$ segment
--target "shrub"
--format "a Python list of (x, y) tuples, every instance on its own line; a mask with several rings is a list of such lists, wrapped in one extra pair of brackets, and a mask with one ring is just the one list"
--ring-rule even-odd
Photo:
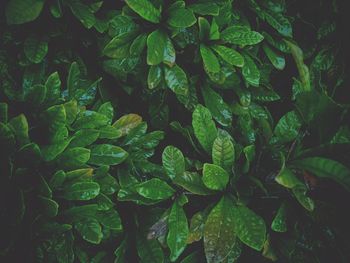
[(348, 65), (344, 58), (346, 41), (339, 33), (345, 22), (341, 21), (343, 4), (339, 1), (303, 1), (265, 0), (168, 1), (150, 0), (103, 1), (89, 0), (9, 0), (2, 4), (0, 66), (1, 230), (0, 254), (3, 262), (182, 262), (332, 262), (345, 262), (349, 259), (348, 218), (341, 202), (349, 197), (350, 183), (349, 157), (348, 94), (344, 91), (348, 81)]

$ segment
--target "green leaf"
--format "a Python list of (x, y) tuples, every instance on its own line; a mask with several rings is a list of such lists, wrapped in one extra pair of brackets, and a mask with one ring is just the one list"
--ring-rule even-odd
[(248, 83), (255, 87), (258, 87), (260, 83), (260, 72), (258, 68), (252, 58), (248, 55), (244, 55), (245, 63), (242, 69), (242, 74), (247, 83)]
[(24, 94), (24, 100), (31, 105), (36, 106), (37, 106), (43, 103), (46, 97), (46, 86), (38, 84), (37, 84), (24, 89), (23, 92), (24, 90), (23, 96)]
[(89, 161), (90, 157), (90, 150), (85, 148), (79, 147), (75, 147), (66, 150), (59, 156), (57, 161), (63, 169), (74, 169), (82, 167), (83, 165)]
[(239, 67), (243, 67), (244, 65), (244, 59), (242, 55), (234, 49), (230, 48), (220, 45), (215, 45), (211, 47), (213, 48), (215, 52), (217, 52), (220, 57), (224, 60), (231, 65)]
[(271, 229), (277, 232), (286, 232), (287, 230), (287, 210), (286, 203), (282, 203), (282, 204), (279, 208), (276, 215), (273, 220), (271, 225)]
[(203, 18), (204, 17), (200, 17), (198, 18), (199, 32), (199, 37), (202, 42), (209, 40), (210, 34), (210, 25), (207, 19)]
[(207, 188), (204, 184), (202, 180), (202, 177), (196, 172), (189, 172), (185, 171), (182, 175), (181, 177), (176, 177), (173, 181), (173, 183), (180, 186), (191, 193), (198, 195), (208, 195), (215, 194), (215, 191), (213, 191)]
[(168, 15), (169, 15), (167, 22), (170, 26), (177, 28), (186, 28), (191, 26), (195, 24), (196, 22), (196, 18), (191, 10), (184, 8), (173, 8), (175, 9), (171, 9)]
[(268, 58), (275, 68), (279, 70), (283, 70), (285, 67), (285, 60), (284, 56), (277, 51), (274, 50), (267, 45), (265, 43), (263, 46), (263, 49)]
[(161, 82), (163, 78), (162, 69), (160, 66), (151, 66), (149, 69), (147, 80), (148, 86), (149, 89), (153, 89), (157, 87)]
[(39, 16), (43, 8), (45, 0), (10, 0), (7, 5), (6, 8), (6, 20), (8, 24), (21, 24), (33, 21), (34, 20)]
[(24, 114), (21, 114), (16, 117), (12, 118), (9, 122), (9, 126), (13, 131), (13, 132), (16, 137), (17, 143), (21, 146), (25, 145), (25, 144), (29, 143), (29, 127), (27, 119)]
[(162, 248), (160, 244), (157, 240), (148, 240), (140, 235), (137, 235), (136, 239), (136, 243), (137, 251), (140, 261), (140, 263), (147, 263), (151, 262), (158, 263), (164, 263), (164, 254)]
[(290, 112), (289, 112), (280, 119), (275, 128), (274, 133), (277, 137), (277, 141), (281, 143), (285, 143), (293, 141), (298, 135), (302, 124), (300, 119), (298, 115), (293, 111), (292, 111)]
[(68, 200), (89, 200), (93, 199), (99, 194), (100, 190), (100, 188), (98, 184), (93, 182), (78, 182), (76, 183), (70, 184), (64, 187), (63, 195), (63, 199), (64, 198)]
[(187, 218), (182, 206), (181, 202), (177, 199), (172, 206), (168, 219), (168, 225), (167, 244), (170, 250), (170, 259), (173, 263), (180, 256), (186, 247), (187, 243), (187, 240), (189, 233)]
[(109, 123), (107, 124), (111, 124), (112, 121), (114, 117), (114, 110), (112, 105), (111, 102), (107, 102), (103, 103), (100, 107), (99, 106), (98, 113), (105, 115), (109, 120)]
[(146, 198), (148, 198), (154, 200), (164, 200), (170, 198), (174, 193), (176, 191), (165, 182), (157, 178), (154, 178), (139, 184), (135, 186), (137, 193)]
[(204, 249), (206, 257), (208, 263), (212, 263), (223, 262), (227, 257), (232, 250), (237, 246), (239, 241), (236, 237), (236, 225), (235, 223), (236, 219), (234, 215), (234, 205), (230, 198), (224, 196), (211, 211), (205, 223), (204, 230)]
[(130, 8), (144, 19), (153, 23), (159, 23), (161, 18), (161, 11), (156, 8), (149, 0), (127, 0), (125, 1)]
[(69, 146), (72, 147), (85, 147), (90, 145), (96, 141), (99, 137), (100, 133), (98, 130), (90, 129), (83, 129), (78, 131), (74, 134)]
[(177, 177), (181, 177), (185, 171), (185, 162), (184, 157), (181, 151), (177, 148), (173, 146), (167, 146), (164, 150), (162, 156), (162, 162), (167, 174), (171, 179), (175, 179)]
[(130, 131), (138, 126), (142, 121), (142, 117), (136, 114), (127, 114), (118, 119), (112, 126), (122, 132), (122, 135), (125, 135), (129, 134)]
[(283, 167), (285, 168), (282, 168), (278, 175), (275, 177), (275, 181), (281, 185), (287, 188), (291, 189), (295, 187), (303, 184), (294, 174), (290, 169)]
[(349, 168), (338, 162), (333, 160), (321, 157), (310, 157), (306, 158), (293, 162), (294, 166), (295, 165), (299, 168), (304, 169), (321, 178), (325, 178), (333, 180), (342, 186), (348, 191), (350, 191), (350, 172)]
[(169, 67), (173, 67), (175, 63), (176, 57), (176, 52), (173, 44), (171, 39), (167, 36), (164, 50), (163, 59), (163, 63), (169, 66)]
[(79, 66), (77, 62), (73, 62), (70, 67), (69, 72), (67, 79), (67, 83), (68, 93), (70, 98), (73, 98), (76, 92), (79, 87), (80, 77), (80, 71)]
[(264, 38), (261, 34), (255, 31), (251, 31), (248, 29), (243, 27), (237, 26), (232, 26), (227, 28), (222, 32), (221, 33), (221, 39), (222, 39), (228, 43), (233, 44), (245, 46), (246, 45), (255, 45), (261, 42)]
[(80, 113), (77, 119), (76, 120), (72, 125), (75, 130), (84, 129), (94, 129), (103, 127), (107, 125), (111, 121), (106, 116), (97, 112), (93, 111), (86, 110), (86, 111)]
[(50, 104), (56, 103), (60, 98), (61, 96), (61, 81), (58, 72), (54, 72), (48, 77), (46, 83), (45, 82), (46, 92), (46, 102)]
[(117, 211), (113, 209), (110, 209), (106, 211), (98, 211), (97, 215), (96, 217), (101, 225), (107, 228), (111, 229), (115, 231), (122, 231), (122, 226), (121, 219)]
[(39, 196), (38, 198), (40, 206), (43, 211), (44, 214), (49, 217), (54, 217), (58, 214), (58, 210), (59, 204), (55, 201), (49, 198), (43, 197), (44, 196)]
[(8, 119), (8, 104), (6, 103), (0, 102), (0, 122), (4, 123), (5, 124), (7, 123)]
[(203, 175), (202, 179), (204, 183), (209, 189), (216, 190), (224, 190), (229, 181), (229, 175), (224, 169), (217, 165), (213, 164), (205, 163), (203, 167)]
[(99, 244), (102, 240), (103, 236), (102, 229), (99, 223), (94, 219), (85, 219), (87, 220), (80, 221), (74, 224), (75, 228), (80, 235), (81, 235), (83, 239), (93, 244)]
[(48, 44), (45, 40), (36, 38), (34, 37), (30, 37), (25, 40), (24, 45), (24, 52), (26, 56), (31, 62), (35, 63), (39, 63), (43, 60), (46, 55), (48, 51)]
[(265, 10), (267, 11), (264, 11), (263, 15), (266, 21), (282, 35), (286, 37), (292, 37), (293, 33), (292, 30), (292, 26), (288, 19), (287, 18), (282, 15), (284, 14), (268, 11), (270, 10)]
[(83, 4), (79, 1), (73, 0), (74, 1), (69, 1), (68, 3), (72, 12), (76, 18), (78, 18), (81, 23), (87, 28), (89, 29), (95, 24), (96, 20), (94, 15), (88, 5)]
[(220, 66), (218, 58), (216, 56), (211, 49), (203, 44), (201, 44), (200, 47), (200, 52), (203, 62), (204, 67), (207, 72), (214, 73), (218, 73), (220, 70)]
[(206, 2), (204, 3), (199, 3), (193, 4), (188, 6), (188, 8), (192, 10), (193, 12), (203, 16), (208, 15), (217, 16), (219, 13), (219, 7), (216, 3)]
[(101, 144), (99, 145), (95, 145), (91, 147), (91, 156), (89, 162), (90, 164), (99, 165), (116, 165), (121, 163), (128, 157), (128, 153), (120, 147), (108, 144)]
[(210, 111), (202, 105), (198, 104), (195, 109), (192, 115), (192, 124), (194, 131), (196, 137), (199, 142), (203, 148), (207, 153), (211, 153), (213, 143), (217, 136), (217, 130), (214, 122), (211, 115)]
[(129, 51), (130, 55), (135, 56), (140, 56), (146, 46), (147, 42), (147, 34), (141, 34), (135, 38), (130, 46), (130, 50)]
[(237, 235), (242, 242), (247, 245), (254, 249), (259, 251), (262, 249), (266, 239), (266, 226), (264, 220), (247, 207), (243, 205), (237, 205), (234, 209), (235, 228)]
[(212, 159), (214, 164), (219, 166), (226, 170), (227, 172), (231, 172), (232, 168), (234, 164), (235, 156), (235, 151), (234, 146), (230, 137), (230, 136), (223, 134), (224, 135), (219, 135), (215, 140), (213, 144), (212, 155)]
[(186, 74), (183, 70), (182, 68), (177, 65), (176, 65), (172, 67), (165, 66), (164, 69), (164, 73), (165, 81), (168, 87), (176, 94), (182, 95), (186, 95), (188, 93), (189, 87), (189, 86)]
[(222, 97), (207, 85), (203, 85), (202, 90), (202, 94), (204, 99), (205, 105), (210, 111), (214, 119), (223, 126), (227, 127), (231, 125), (232, 123), (232, 113), (230, 108), (224, 101)]
[(168, 36), (163, 31), (158, 29), (149, 34), (147, 38), (147, 64), (150, 65), (156, 65), (160, 64), (163, 60), (164, 56), (164, 52), (166, 48)]

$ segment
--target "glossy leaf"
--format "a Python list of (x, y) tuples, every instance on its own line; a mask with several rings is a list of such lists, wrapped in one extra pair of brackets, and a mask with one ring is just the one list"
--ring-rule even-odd
[(172, 179), (174, 179), (178, 177), (181, 177), (185, 171), (185, 162), (184, 157), (181, 151), (177, 148), (173, 146), (167, 146), (164, 150), (162, 156), (163, 167), (164, 167), (168, 176)]
[(224, 169), (219, 166), (212, 164), (205, 163), (203, 167), (203, 175), (202, 179), (204, 183), (209, 189), (216, 190), (224, 190), (229, 181), (229, 175)]
[(127, 3), (129, 7), (144, 19), (153, 23), (156, 23), (160, 22), (161, 16), (161, 12), (148, 0), (126, 0), (125, 2)]
[(199, 104), (200, 105), (197, 105), (192, 115), (192, 124), (194, 131), (196, 137), (203, 148), (207, 153), (211, 153), (213, 143), (217, 136), (217, 130), (213, 121), (212, 118), (210, 111), (206, 108)]
[(228, 172), (230, 172), (234, 164), (235, 156), (235, 151), (234, 146), (230, 137), (226, 135), (219, 135), (215, 140), (213, 144), (212, 155), (212, 159), (214, 164), (219, 166), (226, 170)]
[(95, 145), (91, 147), (91, 156), (89, 162), (90, 163), (96, 165), (116, 165), (121, 163), (128, 157), (128, 153), (120, 147), (108, 144), (101, 144), (99, 145)]
[(152, 179), (139, 184), (135, 187), (136, 191), (142, 196), (153, 200), (164, 200), (170, 198), (174, 193), (176, 191), (165, 182), (157, 178)]

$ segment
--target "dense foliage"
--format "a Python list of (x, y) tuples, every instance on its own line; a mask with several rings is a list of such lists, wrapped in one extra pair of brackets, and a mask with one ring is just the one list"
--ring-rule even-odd
[(338, 0), (287, 1), (283, 0), (217, 0), (213, 1), (143, 0), (109, 1), (93, 0), (7, 0), (0, 3), (0, 214), (0, 262), (86, 263), (91, 262), (197, 263), (270, 262), (350, 262), (350, 229), (346, 203), (350, 195), (350, 156), (349, 71), (345, 4)]

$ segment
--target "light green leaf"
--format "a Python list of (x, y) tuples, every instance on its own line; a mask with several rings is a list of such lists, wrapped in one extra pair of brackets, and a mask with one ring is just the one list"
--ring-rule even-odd
[(262, 249), (266, 239), (266, 226), (264, 220), (247, 207), (243, 205), (238, 205), (232, 210), (234, 211), (235, 227), (237, 235), (242, 242), (247, 245), (254, 249), (259, 251)]
[(208, 263), (215, 263), (222, 262), (226, 259), (229, 254), (239, 242), (236, 236), (236, 225), (235, 223), (236, 219), (234, 213), (234, 204), (229, 198), (224, 196), (218, 203), (211, 211), (205, 223), (204, 230), (204, 249), (206, 257)]
[(8, 24), (21, 24), (33, 21), (34, 20), (39, 16), (43, 8), (45, 1), (46, 0), (10, 0), (7, 5), (6, 8), (6, 20)]
[(196, 172), (189, 172), (185, 171), (182, 175), (181, 177), (176, 177), (173, 181), (173, 183), (180, 186), (186, 190), (194, 194), (199, 195), (208, 195), (215, 194), (215, 191), (213, 191), (207, 188), (204, 184), (202, 180), (202, 177)]
[(149, 0), (127, 0), (125, 1), (130, 8), (144, 19), (153, 23), (159, 23), (161, 18), (161, 11), (156, 8)]
[(128, 157), (128, 153), (120, 147), (108, 144), (98, 144), (100, 145), (95, 145), (91, 147), (91, 156), (89, 162), (90, 163), (96, 165), (116, 165), (121, 163)]
[(220, 45), (214, 45), (212, 48), (217, 52), (220, 57), (228, 63), (234, 66), (241, 67), (243, 67), (244, 63), (244, 59), (242, 55), (234, 49), (230, 48)]
[(211, 115), (210, 111), (202, 105), (198, 104), (195, 109), (192, 115), (192, 124), (196, 138), (204, 149), (205, 149), (207, 153), (211, 153), (213, 143), (217, 136), (217, 130), (214, 122)]
[(61, 81), (58, 72), (54, 72), (48, 77), (46, 83), (45, 82), (46, 92), (46, 102), (50, 104), (52, 103), (53, 104), (54, 103), (60, 98), (61, 94)]
[(167, 175), (172, 179), (174, 179), (177, 177), (181, 177), (185, 171), (185, 162), (184, 157), (181, 151), (177, 148), (173, 146), (167, 146), (164, 150), (162, 156), (162, 160), (163, 166), (166, 171)]
[(170, 211), (168, 219), (168, 226), (167, 243), (170, 250), (170, 259), (173, 263), (180, 256), (186, 247), (187, 243), (187, 240), (189, 233), (187, 218), (182, 206), (184, 205), (177, 199), (174, 203)]
[(157, 178), (154, 178), (139, 184), (135, 186), (137, 193), (146, 198), (154, 200), (164, 200), (170, 198), (174, 193), (176, 191), (165, 182)]
[(86, 163), (87, 163), (90, 158), (90, 150), (82, 147), (75, 147), (66, 150), (59, 156), (57, 161), (62, 169), (76, 169), (81, 167)]
[(216, 190), (224, 190), (229, 181), (229, 175), (224, 169), (217, 165), (213, 164), (205, 163), (203, 167), (203, 175), (202, 179), (204, 183), (209, 189)]

